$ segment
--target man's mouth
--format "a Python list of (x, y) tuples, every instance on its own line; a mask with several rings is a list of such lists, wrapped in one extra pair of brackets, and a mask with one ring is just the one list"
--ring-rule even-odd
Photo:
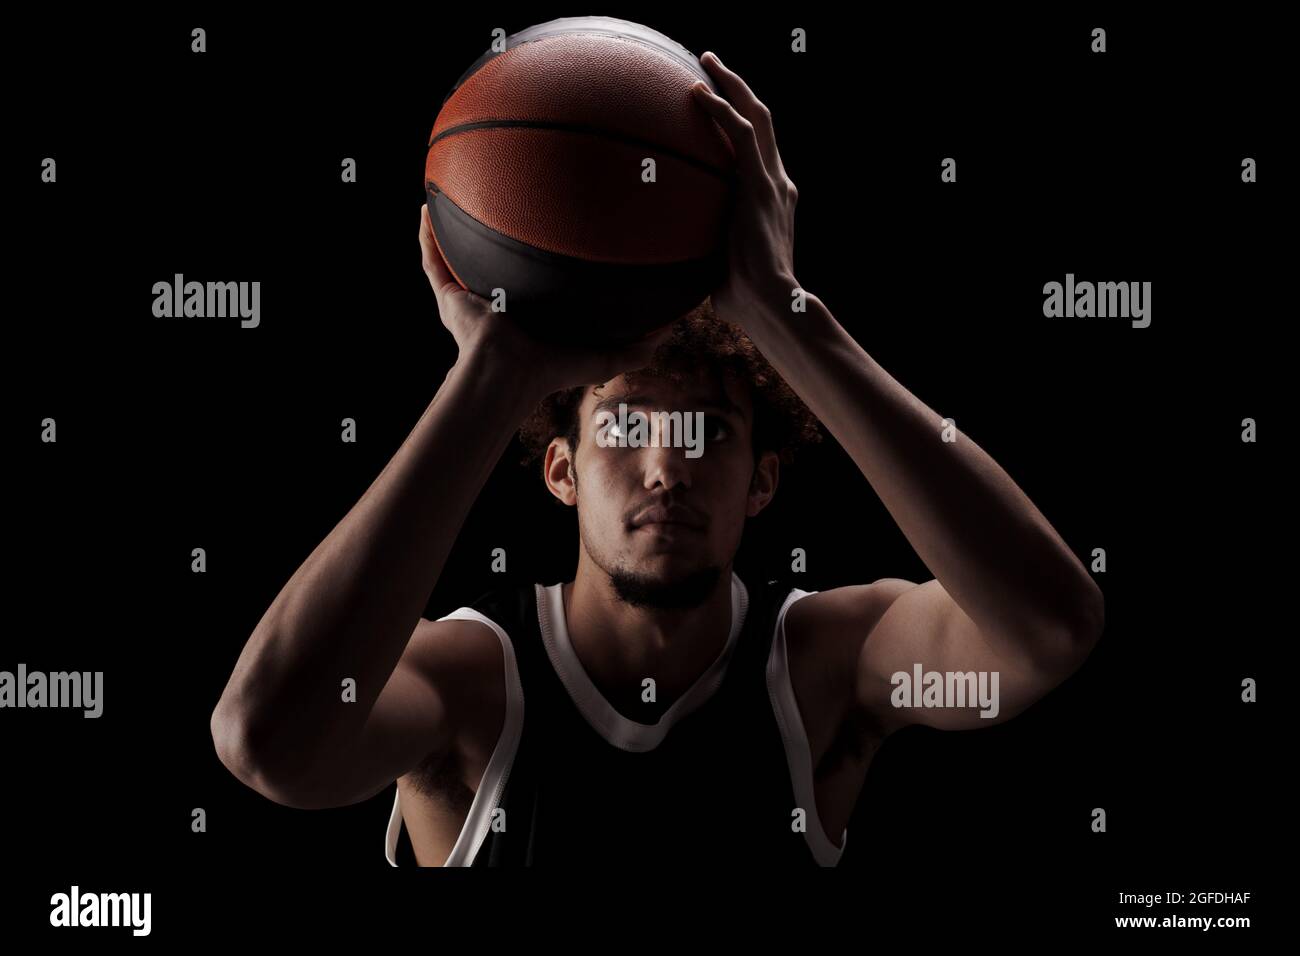
[(703, 530), (704, 522), (692, 511), (679, 506), (660, 506), (644, 509), (632, 519), (632, 528), (670, 528), (682, 530)]
[(665, 533), (688, 532), (701, 532), (699, 527), (678, 522), (668, 522), (646, 522), (636, 526), (634, 531), (659, 532)]

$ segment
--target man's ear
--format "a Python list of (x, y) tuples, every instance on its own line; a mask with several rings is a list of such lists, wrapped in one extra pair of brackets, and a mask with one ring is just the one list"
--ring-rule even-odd
[(567, 438), (554, 438), (546, 449), (543, 466), (543, 477), (549, 491), (563, 504), (571, 506), (576, 505), (576, 475), (573, 465), (573, 456), (569, 448)]
[(756, 465), (751, 479), (747, 501), (746, 516), (753, 517), (760, 513), (770, 502), (775, 494), (779, 479), (779, 456), (774, 451), (765, 451), (760, 457)]

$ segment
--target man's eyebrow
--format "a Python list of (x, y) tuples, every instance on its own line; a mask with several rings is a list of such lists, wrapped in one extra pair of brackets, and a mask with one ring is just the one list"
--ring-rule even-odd
[[(689, 410), (713, 410), (731, 414), (743, 422), (745, 418), (743, 410), (729, 399), (724, 396), (701, 396), (694, 397), (688, 401)], [(621, 404), (632, 406), (654, 406), (658, 404), (658, 400), (650, 396), (633, 394), (631, 395), (612, 396), (599, 400), (593, 408), (593, 412), (610, 409), (616, 409)]]

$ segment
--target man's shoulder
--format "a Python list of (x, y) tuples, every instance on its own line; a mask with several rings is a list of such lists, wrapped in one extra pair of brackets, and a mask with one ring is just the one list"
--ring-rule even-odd
[(818, 652), (839, 661), (839, 666), (851, 666), (871, 632), (893, 602), (903, 593), (917, 586), (914, 582), (896, 578), (881, 578), (867, 584), (847, 585), (809, 592), (790, 606), (784, 623), (788, 645), (799, 643), (818, 647)]
[(500, 659), (500, 642), (495, 630), (488, 623), (494, 624), (508, 634), (527, 614), (535, 614), (534, 584), (508, 581), (478, 592), (476, 597), (441, 614), (427, 612), (418, 622), (407, 650), (421, 658), (454, 666), (458, 664), (469, 665)]
[(464, 618), (420, 618), (405, 651), (404, 659), (429, 678), (440, 677), (439, 684), (446, 678), (458, 681), (466, 679), (475, 673), (491, 669), (501, 658), (500, 642), (492, 630), (475, 620)]
[(810, 593), (791, 604), (784, 621), (787, 654), (792, 662), (798, 661), (818, 689), (813, 707), (827, 707), (843, 721), (847, 732), (862, 740), (881, 739), (886, 733), (872, 714), (858, 705), (857, 682), (862, 652), (875, 626), (900, 594), (915, 587), (916, 583), (896, 578), (882, 578), (867, 584), (840, 586)]
[(745, 573), (737, 573), (751, 600), (760, 596), (783, 601), (794, 590), (811, 590), (810, 584), (802, 575), (791, 572), (750, 571)]
[(464, 629), (461, 625), (468, 622), (472, 625), (481, 615), (504, 627), (510, 623), (517, 623), (522, 616), (535, 617), (537, 604), (536, 589), (545, 585), (519, 580), (506, 580), (488, 587), (465, 592), (476, 596), (437, 616), (427, 612), (421, 620), (422, 624), (449, 624)]
[(824, 622), (829, 628), (839, 628), (847, 624), (872, 625), (901, 594), (916, 587), (916, 582), (898, 578), (887, 577), (877, 579), (869, 583), (845, 585), (814, 591), (804, 587), (808, 595), (791, 607), (791, 615), (795, 615), (794, 606), (799, 608), (798, 615), (809, 623)]

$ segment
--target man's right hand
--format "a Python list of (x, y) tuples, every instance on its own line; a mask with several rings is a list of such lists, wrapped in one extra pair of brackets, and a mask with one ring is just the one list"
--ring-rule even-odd
[(426, 202), (421, 208), (420, 241), (423, 267), (435, 295), (441, 320), (454, 337), (462, 359), (479, 352), (505, 362), (518, 372), (519, 380), (540, 397), (568, 387), (606, 382), (624, 372), (649, 366), (653, 353), (671, 334), (671, 324), (631, 344), (612, 348), (584, 347), (540, 341), (502, 313), (493, 312), (487, 300), (463, 288), (450, 272), (436, 244)]

